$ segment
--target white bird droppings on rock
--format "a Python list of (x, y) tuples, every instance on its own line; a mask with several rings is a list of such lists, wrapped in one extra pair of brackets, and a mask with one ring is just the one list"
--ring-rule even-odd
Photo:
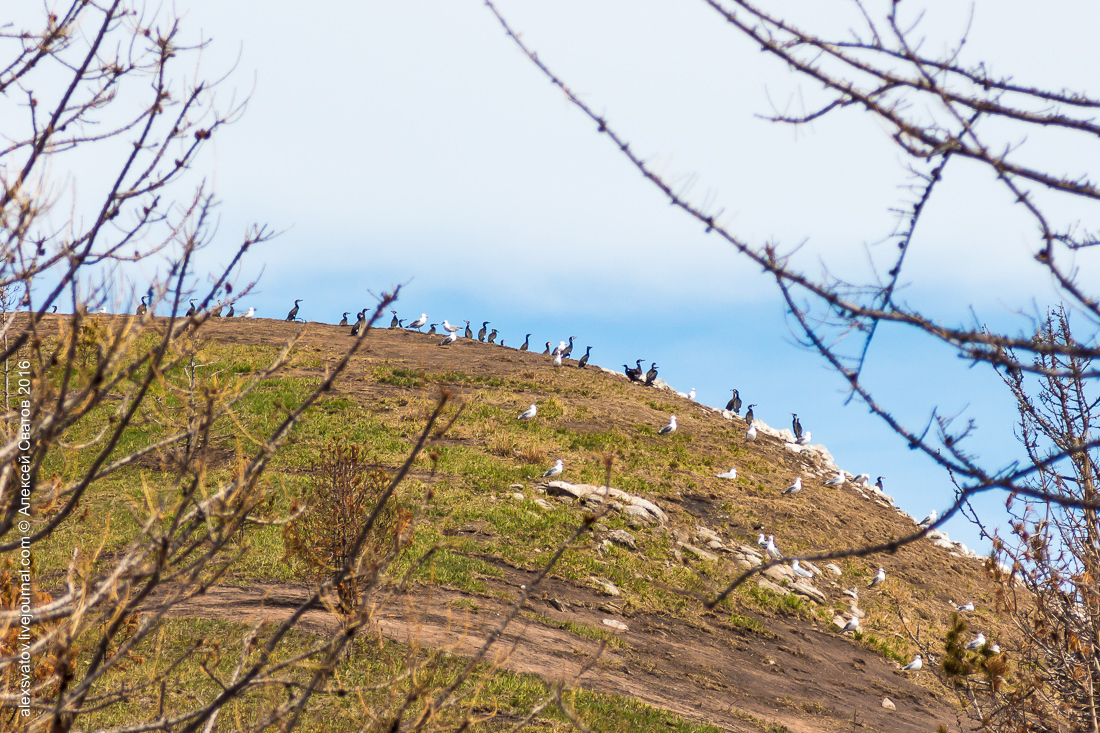
[(609, 627), (618, 631), (628, 631), (629, 627), (624, 623), (614, 619), (606, 618), (602, 620), (603, 624)]

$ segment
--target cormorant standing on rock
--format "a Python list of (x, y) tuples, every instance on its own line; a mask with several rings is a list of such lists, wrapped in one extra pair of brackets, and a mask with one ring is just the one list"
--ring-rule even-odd
[(473, 339), (473, 333), (470, 327), (470, 321), (465, 320), (465, 330), (464, 334), (465, 338), (469, 339)]
[(645, 386), (652, 386), (654, 381), (657, 377), (658, 373), (656, 363), (652, 363), (650, 368), (647, 372), (645, 378)]
[(792, 428), (796, 441), (801, 439), (803, 434), (803, 430), (797, 415), (798, 414), (792, 413)]
[(489, 322), (483, 322), (483, 326), (479, 329), (477, 337), (479, 342), (484, 342), (485, 340), (487, 330), (487, 326)]
[(290, 322), (295, 320), (297, 315), (299, 311), (299, 304), (302, 300), (297, 298), (294, 302), (295, 304), (288, 314), (286, 321)]
[(344, 312), (341, 320), (339, 324), (337, 325), (342, 326), (347, 326), (348, 324), (347, 320), (348, 314), (348, 312)]
[(186, 313), (187, 317), (194, 317), (197, 313), (195, 306), (195, 302), (194, 299), (189, 299), (190, 307)]
[(570, 336), (568, 340), (569, 342), (567, 347), (562, 350), (562, 354), (563, 358), (569, 357), (573, 349), (574, 336)]
[(519, 347), (519, 351), (528, 351), (529, 347), (529, 338), (531, 334), (526, 334), (525, 340), (521, 346)]
[(631, 368), (624, 364), (624, 368), (626, 375), (633, 382), (638, 382), (642, 381), (642, 375), (643, 373), (640, 366), (643, 360), (640, 359), (636, 361), (636, 368)]
[(578, 363), (578, 368), (586, 368), (588, 362), (590, 357), (591, 346), (588, 346), (585, 354), (581, 358)]
[(227, 318), (231, 318), (234, 317), (235, 311), (235, 307), (233, 303), (231, 303), (229, 307), (229, 311), (226, 315)]
[(731, 398), (727, 404), (725, 409), (734, 412), (734, 414), (739, 414), (740, 408), (742, 403), (737, 389), (733, 389)]
[(497, 329), (493, 328), (486, 341), (491, 344), (495, 343), (495, 340), (498, 334)]
[(435, 330), (437, 325), (439, 324), (430, 324), (430, 327), (428, 333), (427, 331), (427, 335), (437, 335)]
[(751, 425), (754, 419), (754, 415), (753, 410), (755, 404), (749, 404), (744, 420), (745, 419), (746, 423)]
[(141, 303), (138, 307), (136, 311), (137, 316), (144, 315), (147, 311), (147, 307), (145, 302), (146, 296), (141, 296)]
[(551, 342), (547, 341), (545, 345), (545, 349), (544, 350), (543, 355), (549, 355), (551, 352)]
[(390, 311), (393, 315), (391, 322), (389, 326), (390, 329), (397, 329), (400, 325), (400, 321), (398, 318), (396, 311)]
[(358, 336), (365, 325), (365, 315), (366, 311), (365, 309), (357, 314), (357, 320), (350, 334), (352, 336)]

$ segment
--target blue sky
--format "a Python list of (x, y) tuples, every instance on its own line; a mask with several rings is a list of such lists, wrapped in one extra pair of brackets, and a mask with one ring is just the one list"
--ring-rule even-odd
[[(302, 317), (331, 322), (374, 301), (368, 296), (405, 282), (401, 314), (428, 313), (431, 321), (490, 320), (513, 345), (529, 331), (535, 344), (575, 335), (599, 364), (614, 367), (641, 357), (659, 362), (663, 377), (683, 392), (694, 386), (702, 403), (719, 406), (734, 386), (768, 424), (785, 427), (793, 411), (848, 471), (883, 475), (898, 504), (919, 517), (952, 501), (948, 476), (906, 446), (858, 404), (845, 406), (844, 386), (817, 355), (795, 344), (775, 283), (665, 202), (516, 50), (480, 2), (456, 0), (352, 3), (233, 3), (179, 0), (188, 28), (214, 40), (201, 59), (204, 72), (215, 77), (237, 64), (221, 96), (252, 94), (243, 120), (217, 134), (197, 166), (222, 199), (219, 231), (200, 264), (211, 269), (228, 260), (230, 248), (251, 221), (266, 222), (286, 233), (251, 256), (241, 280), (265, 270), (257, 293), (247, 301), (264, 317), (283, 317), (295, 298), (302, 298)], [(804, 245), (795, 258), (803, 269), (863, 278), (891, 252), (880, 242), (893, 228), (892, 208), (907, 202), (905, 164), (879, 124), (848, 112), (799, 130), (767, 123), (758, 115), (810, 106), (820, 93), (719, 23), (702, 3), (639, 0), (510, 2), (500, 6), (545, 60), (668, 177), (691, 184), (692, 197), (725, 209), (723, 223), (744, 241)], [(948, 171), (943, 189), (928, 210), (907, 268), (905, 298), (959, 324), (977, 317), (1014, 329), (1030, 329), (1027, 316), (1053, 299), (1051, 284), (1032, 264), (1034, 229), (980, 171), (961, 165)], [(971, 450), (995, 463), (1013, 456), (1013, 407), (992, 371), (971, 368), (924, 337), (884, 328), (865, 374), (881, 400), (914, 425), (923, 425), (934, 407), (979, 420)], [(1038, 82), (1096, 92), (1095, 49), (1098, 9), (983, 1), (975, 3), (969, 57)], [(965, 28), (969, 6), (933, 1), (925, 22), (929, 47), (938, 48)], [(1098, 163), (1056, 138), (1037, 139), (1027, 149), (1078, 174)], [(851, 19), (802, 0), (783, 4), (784, 12), (826, 29), (841, 27)], [(985, 550), (973, 527), (960, 518), (947, 526), (952, 537)], [(992, 515), (1004, 504), (1001, 496), (979, 502)], [(1052, 38), (1074, 54), (1042, 48)]]

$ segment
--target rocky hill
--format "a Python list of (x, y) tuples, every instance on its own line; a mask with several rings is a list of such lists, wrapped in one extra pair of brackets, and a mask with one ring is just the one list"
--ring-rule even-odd
[[(955, 699), (927, 672), (898, 671), (920, 648), (939, 649), (956, 603), (975, 602), (967, 624), (997, 639), (992, 590), (981, 559), (942, 536), (928, 537), (888, 555), (803, 564), (813, 577), (797, 577), (788, 562), (755, 576), (711, 610), (705, 604), (742, 573), (767, 559), (757, 535), (772, 535), (785, 557), (804, 556), (889, 541), (917, 531), (915, 521), (872, 485), (852, 483), (860, 467), (837, 467), (824, 445), (793, 445), (791, 433), (758, 423), (758, 437), (749, 442), (743, 419), (697, 403), (669, 389), (635, 385), (618, 373), (570, 361), (556, 368), (548, 356), (464, 340), (442, 348), (437, 337), (398, 330), (375, 330), (333, 392), (308, 415), (272, 468), (291, 491), (309, 496), (309, 462), (323, 443), (343, 434), (364, 447), (382, 468), (398, 466), (442, 390), (455, 394), (465, 407), (451, 429), (415, 468), (404, 490), (416, 494), (430, 485), (435, 497), (398, 569), (408, 569), (420, 552), (439, 545), (433, 561), (415, 572), (415, 582), (374, 618), (374, 630), (392, 641), (467, 654), (587, 514), (596, 514), (594, 528), (566, 551), (499, 644), (501, 668), (550, 680), (566, 679), (620, 707), (639, 703), (674, 716), (659, 724), (743, 731), (928, 730), (956, 721)], [(288, 339), (304, 329), (287, 372), (265, 383), (247, 420), (257, 421), (317, 380), (348, 346), (348, 328), (253, 319), (211, 320), (199, 331), (210, 366), (242, 374), (257, 368)], [(269, 527), (250, 537), (250, 549), (219, 587), (181, 608), (179, 614), (236, 626), (283, 613), (304, 593), (304, 566), (287, 555), (280, 530)], [(60, 574), (70, 545), (94, 539), (70, 533), (43, 560), (44, 573)], [(304, 619), (310, 633), (329, 633), (334, 621), (320, 608)], [(854, 615), (860, 618), (859, 633), (841, 633), (839, 627)], [(825, 480), (846, 468), (848, 480), (840, 487), (825, 486)], [(540, 475), (559, 458), (565, 469), (549, 481)], [(673, 413), (679, 420), (674, 434), (658, 434)], [(107, 512), (108, 496), (91, 500), (94, 511)], [(539, 411), (531, 421), (516, 418), (532, 403)], [(868, 588), (879, 566), (885, 569), (886, 582)], [(799, 476), (801, 492), (781, 494)], [(561, 723), (539, 718), (535, 726), (554, 728)], [(719, 478), (733, 466), (737, 478)]]

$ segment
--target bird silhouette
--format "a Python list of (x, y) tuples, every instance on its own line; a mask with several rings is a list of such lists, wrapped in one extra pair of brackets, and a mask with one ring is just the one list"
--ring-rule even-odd
[(299, 304), (302, 300), (297, 298), (294, 302), (294, 307), (290, 311), (287, 316), (285, 320), (289, 322), (295, 320), (299, 311)]
[(732, 397), (728, 402), (725, 409), (731, 411), (735, 414), (739, 414), (742, 402), (737, 389), (731, 389)]
[(591, 346), (586, 347), (586, 353), (582, 356), (578, 362), (578, 368), (586, 368), (588, 362), (590, 357)]

